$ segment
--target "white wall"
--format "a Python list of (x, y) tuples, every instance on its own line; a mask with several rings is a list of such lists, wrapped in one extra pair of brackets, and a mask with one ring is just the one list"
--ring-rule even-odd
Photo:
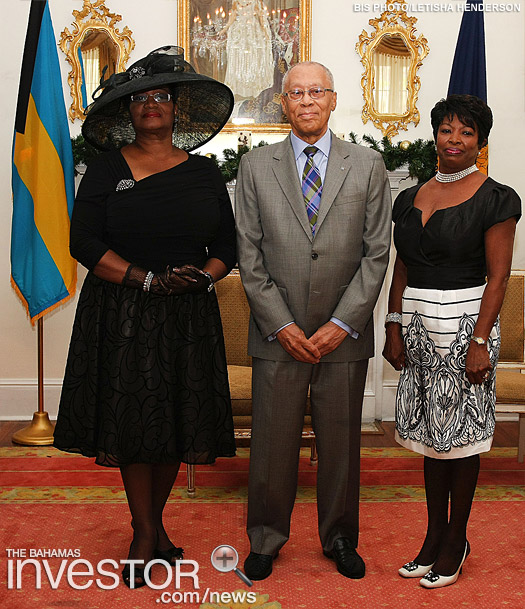
[[(3, 119), (0, 123), (0, 196), (4, 203), (0, 208), (0, 335), (3, 341), (0, 356), (0, 418), (25, 418), (36, 409), (36, 331), (26, 318), (25, 311), (10, 285), (11, 169), (11, 150), (15, 110), (21, 62), (29, 9), (29, 0), (10, 1), (0, 27), (0, 45)], [(490, 173), (496, 179), (512, 186), (525, 197), (525, 175), (521, 151), (525, 137), (525, 110), (524, 87), (525, 54), (524, 43), (525, 5), (521, 12), (485, 14), (489, 102), (495, 115), (495, 124), (490, 139)], [(359, 135), (370, 134), (379, 139), (381, 135), (369, 122), (364, 126), (361, 120), (362, 98), (360, 83), (362, 67), (354, 46), (362, 29), (371, 31), (368, 20), (379, 15), (371, 12), (355, 12), (355, 3), (344, 0), (312, 0), (312, 59), (325, 63), (334, 73), (338, 95), (338, 106), (330, 125), (338, 134), (354, 131)], [(422, 83), (418, 105), (422, 117), (420, 125), (400, 134), (394, 141), (432, 138), (428, 115), (434, 103), (446, 94), (449, 75), (462, 13), (420, 12), (411, 14), (418, 18), (417, 31), (427, 37), (430, 52), (419, 72)], [(136, 0), (107, 0), (108, 9), (123, 16), (122, 23), (131, 27), (136, 44), (130, 61), (136, 60), (158, 46), (177, 42), (177, 0), (150, 0), (145, 4)], [(72, 301), (45, 317), (45, 357), (46, 411), (55, 416), (76, 301)], [(57, 42), (64, 27), (71, 27), (73, 10), (82, 8), (81, 0), (49, 0)], [(525, 269), (525, 220), (519, 225), (513, 267)], [(219, 136), (201, 151), (221, 152), (224, 148), (237, 146), (234, 133)], [(68, 65), (59, 50), (66, 101), (69, 105)], [(390, 403), (395, 374), (385, 368), (386, 401)], [(280, 136), (256, 135), (253, 140), (276, 141)], [(72, 136), (79, 133), (80, 123), (70, 124)], [(386, 404), (382, 414), (390, 417), (391, 407)], [(85, 273), (79, 268), (79, 279)]]

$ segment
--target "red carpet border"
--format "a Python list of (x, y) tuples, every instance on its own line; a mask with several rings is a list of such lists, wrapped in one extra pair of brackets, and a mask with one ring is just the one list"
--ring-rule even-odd
[[(83, 503), (126, 502), (118, 469), (95, 466), (92, 459), (58, 451), (50, 447), (0, 447), (0, 503)], [(414, 502), (424, 501), (423, 476), (423, 458), (402, 448), (363, 448), (361, 462), (361, 502)], [(247, 499), (249, 449), (240, 448), (236, 458), (219, 460), (212, 466), (196, 466), (196, 497), (190, 500), (186, 492), (186, 474), (184, 466), (169, 501), (244, 503)], [(508, 501), (525, 500), (525, 466), (517, 462), (515, 448), (496, 448), (483, 456), (476, 501)], [(297, 502), (315, 502), (316, 468), (310, 464), (308, 449), (301, 449)]]
[[(315, 497), (315, 469), (309, 464), (308, 451), (302, 451), (297, 502), (293, 515), (290, 539), (275, 562), (272, 577), (247, 589), (233, 573), (220, 573), (211, 566), (210, 552), (220, 544), (234, 545), (243, 561), (249, 550), (245, 533), (248, 450), (241, 449), (237, 458), (197, 468), (197, 497), (190, 500), (185, 491), (185, 475), (181, 475), (166, 511), (168, 528), (176, 544), (185, 547), (185, 558), (199, 562), (200, 599), (184, 600), (175, 593), (195, 592), (185, 581), (177, 591), (172, 583), (166, 590), (175, 595), (166, 603), (159, 602), (162, 591), (148, 588), (129, 590), (121, 584), (111, 591), (92, 585), (84, 590), (74, 590), (64, 580), (54, 590), (44, 576), (41, 589), (35, 589), (34, 571), (24, 569), (19, 590), (7, 588), (8, 551), (55, 549), (77, 550), (80, 557), (94, 566), (103, 559), (121, 560), (126, 557), (131, 536), (130, 519), (118, 471), (95, 466), (91, 460), (46, 448), (0, 447), (0, 544), (4, 549), (0, 563), (0, 606), (4, 609), (152, 609), (161, 607), (184, 609), (521, 609), (525, 606), (523, 550), (525, 546), (525, 467), (516, 461), (516, 449), (497, 448), (482, 457), (482, 473), (469, 528), (471, 551), (457, 585), (439, 590), (423, 590), (416, 580), (404, 580), (397, 575), (397, 568), (416, 555), (426, 526), (421, 458), (401, 448), (362, 449), (361, 530), (359, 550), (368, 566), (366, 578), (354, 582), (338, 575), (333, 562), (323, 556), (317, 533)], [(254, 602), (203, 602), (203, 592), (254, 592)], [(166, 573), (158, 564), (152, 571), (153, 584), (161, 585)], [(62, 558), (49, 558), (50, 572), (57, 574)]]

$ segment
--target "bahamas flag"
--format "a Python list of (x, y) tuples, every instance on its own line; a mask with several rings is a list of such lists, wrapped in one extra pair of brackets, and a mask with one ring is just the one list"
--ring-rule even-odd
[(82, 110), (88, 107), (87, 95), (85, 74), (81, 48), (79, 45), (78, 49), (77, 54), (79, 62), (81, 75), (81, 86), (82, 106)]
[(22, 66), (15, 122), (12, 175), (13, 205), (11, 256), (11, 282), (27, 309), (32, 323), (72, 296), (76, 286), (76, 263), (69, 254), (69, 228), (74, 196), (74, 171), (71, 144), (62, 90), (61, 77), (54, 34), (47, 0), (32, 0)]

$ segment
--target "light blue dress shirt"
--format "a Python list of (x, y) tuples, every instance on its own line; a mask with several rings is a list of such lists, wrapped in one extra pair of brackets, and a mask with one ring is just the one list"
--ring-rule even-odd
[[(315, 164), (319, 171), (321, 177), (321, 181), (324, 183), (331, 144), (331, 132), (329, 130), (314, 144), (318, 149), (313, 158)], [(291, 131), (290, 137), (292, 146), (294, 153), (299, 180), (301, 184), (305, 165), (307, 160), (307, 156), (304, 152), (304, 148), (310, 145), (302, 140)], [(357, 339), (360, 334), (347, 324), (337, 318), (332, 316), (330, 320), (348, 333), (352, 338)], [(278, 332), (295, 322), (289, 322), (281, 327), (274, 333), (267, 338), (271, 341), (275, 339)], [(322, 195), (321, 197), (321, 206), (322, 204)]]

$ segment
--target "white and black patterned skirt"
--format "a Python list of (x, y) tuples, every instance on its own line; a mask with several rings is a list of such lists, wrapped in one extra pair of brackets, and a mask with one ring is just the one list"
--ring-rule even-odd
[(403, 297), (403, 331), (405, 347), (406, 365), (401, 374), (396, 401), (396, 439), (402, 445), (416, 452), (435, 458), (460, 458), (490, 450), (495, 423), (495, 372), (500, 346), (499, 319), (494, 326), (489, 337), (488, 349), (493, 369), (488, 379), (480, 385), (471, 384), (466, 377), (465, 362), (471, 336), (476, 323), (485, 286), (457, 290), (432, 290), (406, 287)]

